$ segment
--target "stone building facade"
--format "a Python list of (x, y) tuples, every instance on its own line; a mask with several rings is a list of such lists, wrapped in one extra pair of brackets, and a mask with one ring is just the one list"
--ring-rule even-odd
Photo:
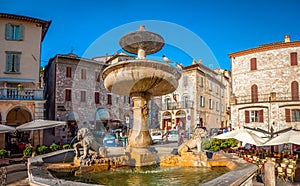
[(229, 106), (228, 90), (230, 87), (229, 81), (230, 77), (230, 73), (226, 70), (219, 69), (214, 71), (204, 66), (201, 62), (197, 63), (194, 60), (192, 65), (184, 67), (182, 71), (182, 75), (177, 90), (171, 94), (162, 96), (162, 108), (160, 112), (160, 129), (169, 130), (174, 128), (191, 132), (195, 128), (197, 124), (200, 124), (208, 129), (217, 128), (225, 128), (229, 127), (229, 118), (227, 110)]
[(58, 137), (65, 142), (69, 142), (75, 135), (77, 127), (87, 127), (96, 131), (101, 131), (124, 126), (130, 127), (132, 123), (132, 106), (131, 99), (128, 97), (121, 96), (108, 92), (103, 85), (102, 72), (110, 63), (118, 62), (120, 60), (125, 60), (132, 57), (122, 54), (118, 54), (111, 56), (95, 57), (97, 58), (89, 59), (81, 58), (74, 54), (67, 54), (65, 55), (57, 55), (50, 60), (45, 70), (46, 96), (46, 113), (47, 119), (56, 120), (67, 121), (68, 126), (65, 128), (61, 127), (57, 127), (55, 133), (49, 134), (49, 138)]
[(277, 131), (285, 129), (289, 127), (299, 127), (300, 121), (300, 105), (299, 94), (300, 72), (299, 58), (300, 52), (300, 41), (290, 41), (290, 37), (286, 36), (284, 41), (261, 45), (255, 48), (241, 51), (229, 54), (231, 60), (232, 72), (232, 87), (233, 95), (231, 105), (231, 118), (233, 128), (246, 126), (256, 128), (260, 128), (267, 131)]
[[(52, 22), (25, 16), (2, 13), (0, 13), (0, 68), (0, 124), (16, 127), (25, 123), (38, 119), (44, 119), (44, 105), (43, 88), (40, 82), (40, 66), (41, 44), (46, 34), (51, 23)], [(35, 132), (21, 132), (0, 134), (0, 148), (9, 147), (12, 153), (18, 151), (17, 143), (28, 143), (31, 138), (31, 143), (36, 145), (43, 141), (43, 131), (40, 131), (39, 135)]]

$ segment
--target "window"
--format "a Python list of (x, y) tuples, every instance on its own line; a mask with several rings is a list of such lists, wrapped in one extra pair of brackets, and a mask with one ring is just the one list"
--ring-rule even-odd
[(81, 69), (81, 78), (82, 80), (86, 80), (86, 69)]
[(171, 109), (171, 98), (170, 97), (166, 97), (165, 100), (165, 102), (167, 110)]
[(183, 83), (185, 87), (188, 86), (188, 78), (189, 77), (185, 76), (183, 78)]
[(100, 82), (100, 73), (99, 72), (95, 72), (95, 78), (96, 82)]
[(216, 92), (217, 96), (219, 93), (219, 88), (220, 87), (216, 86)]
[(109, 94), (107, 96), (107, 103), (108, 105), (112, 105), (112, 96), (113, 95)]
[(257, 59), (255, 58), (251, 58), (250, 61), (250, 70), (252, 71), (253, 70), (257, 70)]
[(94, 97), (95, 104), (99, 104), (100, 103), (100, 99), (99, 99), (100, 97), (100, 93), (99, 92), (95, 92)]
[(292, 112), (292, 122), (300, 122), (300, 110), (296, 109), (293, 109)]
[(218, 113), (219, 109), (219, 102), (216, 102), (216, 110)]
[(204, 82), (204, 78), (202, 77), (200, 77), (200, 87), (203, 87)]
[(224, 113), (224, 106), (225, 105), (221, 104), (221, 112)]
[(285, 109), (285, 112), (286, 122), (300, 122), (300, 109)]
[(211, 81), (209, 81), (209, 90), (212, 91), (212, 89), (213, 85)]
[(221, 96), (223, 99), (224, 95), (224, 89), (221, 89)]
[(65, 92), (65, 101), (71, 101), (71, 90), (70, 89), (66, 89)]
[(299, 100), (299, 86), (297, 81), (293, 81), (291, 84), (292, 101), (293, 100), (296, 101), (294, 100)]
[(184, 96), (183, 99), (183, 106), (184, 108), (188, 108), (189, 106), (189, 97), (188, 96)]
[(80, 91), (81, 98), (81, 102), (85, 102), (86, 100), (86, 91)]
[(72, 76), (72, 68), (70, 67), (66, 67), (66, 76), (67, 78), (71, 78)]
[(19, 73), (20, 71), (20, 60), (21, 52), (6, 52), (6, 73)]
[(295, 66), (299, 64), (298, 63), (297, 52), (294, 52), (290, 53), (290, 60), (291, 66)]
[(22, 25), (17, 25), (9, 24), (10, 23), (6, 24), (5, 37), (6, 40), (18, 40), (16, 41), (24, 40), (24, 26)]
[(205, 107), (205, 97), (201, 96), (200, 97), (200, 105), (201, 107)]
[(263, 123), (264, 122), (263, 115), (263, 110), (253, 110), (251, 111), (245, 111), (245, 123), (255, 122), (259, 122)]
[(212, 99), (209, 99), (208, 103), (209, 105), (209, 109), (213, 109), (213, 103)]
[(258, 101), (258, 89), (257, 84), (256, 86), (255, 84), (251, 86), (251, 99), (253, 103), (259, 102)]

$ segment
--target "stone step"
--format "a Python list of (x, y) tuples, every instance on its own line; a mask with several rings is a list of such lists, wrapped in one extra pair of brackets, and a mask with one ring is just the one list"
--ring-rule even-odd
[(7, 174), (15, 172), (23, 171), (27, 171), (27, 166), (24, 162), (23, 164), (14, 164), (6, 166), (6, 168)]
[(22, 171), (12, 172), (7, 174), (6, 184), (10, 184), (18, 182), (23, 180), (27, 178), (28, 176), (27, 169), (26, 171)]

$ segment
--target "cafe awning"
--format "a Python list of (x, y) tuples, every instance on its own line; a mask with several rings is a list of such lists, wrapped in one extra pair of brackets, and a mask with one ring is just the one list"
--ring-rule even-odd
[(36, 120), (26, 123), (23, 124), (17, 127), (16, 126), (16, 130), (21, 131), (31, 131), (44, 129), (51, 128), (55, 127), (62, 126), (66, 125), (66, 122), (62, 121), (45, 120)]
[(13, 132), (17, 129), (15, 127), (11, 127), (6, 125), (0, 124), (0, 133), (6, 133)]
[(296, 130), (290, 130), (288, 131), (283, 133), (277, 134), (279, 135), (271, 139), (262, 145), (265, 146), (269, 146), (285, 144), (295, 144), (300, 145), (300, 131)]

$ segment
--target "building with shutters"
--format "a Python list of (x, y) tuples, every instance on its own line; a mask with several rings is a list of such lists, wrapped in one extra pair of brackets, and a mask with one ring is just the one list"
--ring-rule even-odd
[(134, 58), (122, 53), (109, 56), (96, 57), (92, 59), (82, 58), (72, 53), (67, 54), (58, 54), (49, 60), (49, 62), (45, 69), (45, 96), (46, 100), (45, 109), (45, 117), (50, 120), (58, 120), (67, 122), (67, 128), (56, 127), (55, 131), (49, 131), (47, 138), (51, 139), (56, 138), (59, 142), (61, 139), (64, 143), (68, 143), (73, 139), (76, 134), (76, 127), (80, 128), (84, 127), (92, 129), (94, 130), (91, 132), (103, 132), (103, 130), (131, 127), (133, 118), (132, 113), (132, 104), (131, 99), (127, 96), (122, 96), (110, 93), (105, 89), (102, 77), (102, 71), (108, 66), (113, 63)]
[(268, 131), (277, 131), (292, 127), (300, 129), (300, 105), (299, 94), (300, 72), (299, 58), (300, 54), (300, 41), (291, 41), (288, 34), (283, 41), (266, 44), (261, 45), (257, 47), (229, 54), (231, 60), (232, 74), (232, 90), (233, 96), (231, 100), (231, 117), (232, 127), (235, 128), (246, 126), (254, 128), (259, 128)]
[[(44, 119), (44, 105), (45, 101), (43, 95), (44, 89), (40, 81), (41, 45), (51, 23), (51, 21), (47, 21), (30, 17), (4, 13), (0, 13), (0, 86), (0, 124), (16, 127), (25, 123), (38, 119)], [(0, 134), (0, 149), (6, 147), (10, 147), (11, 153), (17, 152), (19, 150), (16, 146), (17, 142), (22, 142), (26, 143), (30, 138), (32, 146), (43, 142), (43, 132), (42, 130), (38, 136), (37, 133), (21, 132)]]
[(198, 123), (209, 130), (213, 128), (230, 128), (230, 112), (230, 107), (229, 103), (230, 97), (230, 81), (231, 79), (229, 71), (222, 69), (211, 70), (202, 64), (200, 59), (198, 63), (194, 60), (192, 64), (183, 68), (181, 77), (178, 84), (178, 88), (173, 93), (162, 96), (162, 107), (160, 113), (160, 129), (167, 130), (176, 129), (192, 132)]

